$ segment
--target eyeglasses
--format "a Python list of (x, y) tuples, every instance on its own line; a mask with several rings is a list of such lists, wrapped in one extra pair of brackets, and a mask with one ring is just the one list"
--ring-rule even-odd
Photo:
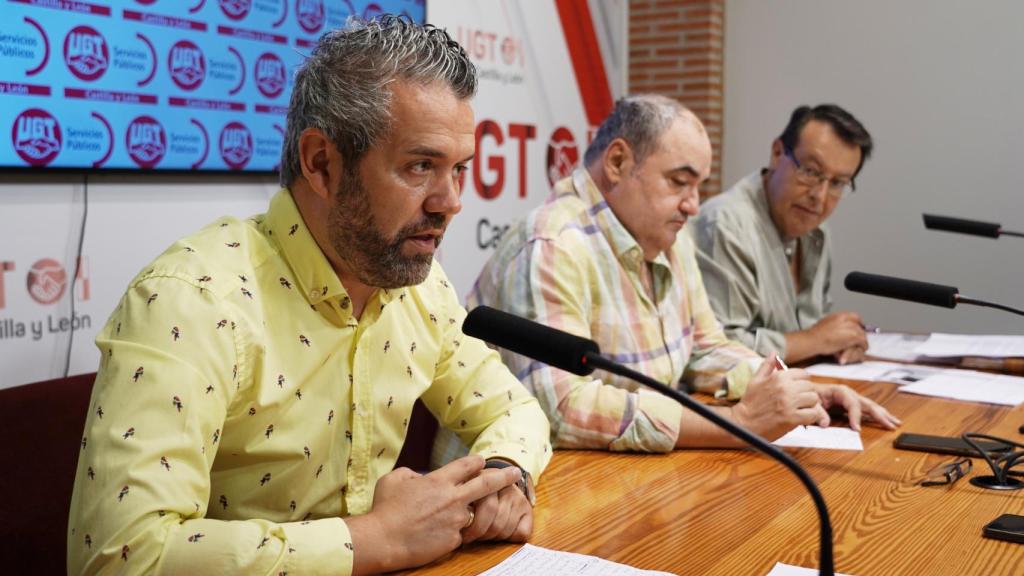
[(791, 160), (796, 168), (796, 180), (801, 184), (813, 188), (827, 182), (827, 193), (834, 198), (840, 199), (846, 196), (855, 190), (855, 184), (853, 180), (838, 179), (830, 178), (815, 168), (803, 166), (796, 158), (791, 148), (785, 147), (784, 150), (785, 155)]
[(931, 486), (950, 485), (971, 472), (973, 464), (971, 459), (967, 457), (963, 457), (952, 462), (940, 465), (928, 472), (927, 477), (919, 482), (920, 486)]

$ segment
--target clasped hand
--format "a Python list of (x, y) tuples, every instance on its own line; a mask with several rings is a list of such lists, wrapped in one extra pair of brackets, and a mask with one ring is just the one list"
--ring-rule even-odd
[(423, 476), (407, 468), (398, 468), (377, 480), (371, 513), (346, 520), (353, 538), (355, 573), (374, 573), (422, 565), (437, 559), (463, 544), (477, 540), (500, 540), (525, 541), (532, 531), (532, 508), (524, 495), (515, 484), (522, 474), (518, 468), (484, 469), (485, 460), (478, 455), (468, 455)]

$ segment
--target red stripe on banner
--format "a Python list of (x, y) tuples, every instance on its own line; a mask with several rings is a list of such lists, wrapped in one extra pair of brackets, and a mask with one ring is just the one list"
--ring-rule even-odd
[(49, 8), (66, 11), (105, 16), (111, 16), (111, 8), (107, 6), (97, 5), (79, 1), (59, 0), (10, 0), (11, 2), (31, 5), (36, 7)]
[(207, 31), (207, 24), (203, 22), (181, 18), (126, 9), (122, 11), (122, 17), (126, 20), (133, 21), (137, 21), (142, 23), (179, 29), (199, 31)]
[(287, 37), (282, 35), (268, 33), (250, 29), (238, 28), (222, 25), (217, 25), (217, 33), (223, 35), (249, 40), (266, 42), (280, 44), (287, 44)]
[(51, 96), (51, 90), (50, 86), (7, 82), (0, 81), (0, 94), (28, 95), (37, 96)]
[(256, 113), (276, 114), (281, 115), (287, 115), (288, 108), (285, 106), (276, 106), (261, 104), (255, 104), (254, 108)]
[(555, 0), (578, 86), (589, 124), (593, 126), (599, 125), (611, 110), (613, 105), (612, 96), (589, 8), (586, 0)]
[(144, 104), (158, 104), (158, 96), (149, 94), (140, 94), (124, 92), (102, 90), (71, 88), (64, 88), (64, 96), (68, 98), (83, 99), (115, 103)]
[(167, 102), (170, 106), (191, 108), (207, 110), (232, 111), (244, 112), (246, 108), (246, 104), (239, 102), (235, 102), (195, 98), (169, 97)]

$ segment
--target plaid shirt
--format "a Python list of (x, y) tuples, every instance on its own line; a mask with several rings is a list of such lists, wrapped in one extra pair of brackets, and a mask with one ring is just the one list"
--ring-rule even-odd
[[(513, 227), (481, 273), (466, 306), (489, 305), (598, 342), (605, 356), (660, 381), (739, 398), (761, 358), (743, 345), (728, 340), (710, 308), (690, 238), (682, 233), (668, 252), (660, 254), (650, 265), (654, 296), (652, 301), (642, 283), (643, 268), (647, 266), (640, 246), (615, 215), (585, 169), (576, 171), (573, 176), (558, 183), (548, 201)], [(540, 402), (552, 423), (552, 441), (556, 447), (662, 452), (672, 450), (678, 437), (682, 405), (618, 376), (603, 374), (601, 380), (577, 376), (502, 350), (502, 358)]]

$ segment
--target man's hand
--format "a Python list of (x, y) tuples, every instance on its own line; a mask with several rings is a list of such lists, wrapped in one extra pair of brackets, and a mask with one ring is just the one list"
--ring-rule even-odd
[(835, 312), (824, 317), (809, 329), (819, 343), (818, 354), (826, 355), (835, 354), (842, 364), (841, 354), (852, 348), (868, 349), (867, 339), (860, 316), (852, 312)]
[[(475, 514), (473, 522), (462, 534), (464, 544), (479, 540), (489, 540), (525, 542), (532, 532), (533, 522), (532, 513), (533, 509), (526, 497), (518, 486), (514, 485), (488, 495), (474, 503)], [(492, 474), (500, 471), (493, 469), (485, 469), (481, 474)], [(512, 469), (518, 471), (514, 466)]]
[(866, 349), (861, 347), (859, 345), (846, 348), (835, 355), (836, 361), (841, 365), (856, 363), (863, 361), (866, 353)]
[(836, 312), (823, 317), (813, 326), (805, 330), (785, 333), (786, 347), (785, 361), (792, 363), (800, 362), (820, 355), (834, 355), (840, 364), (850, 363), (860, 361), (868, 347), (867, 337), (859, 315), (851, 312)]
[(471, 517), (470, 504), (494, 495), (515, 484), (521, 473), (517, 467), (483, 472), (484, 458), (470, 454), (426, 475), (421, 475), (406, 468), (398, 468), (377, 481), (371, 513), (346, 519), (353, 540), (354, 554), (354, 574), (378, 573), (426, 564), (457, 548), (463, 541), (462, 530), (468, 527)]
[[(859, 394), (852, 389), (844, 385), (834, 384), (813, 384), (822, 404), (826, 410), (835, 407), (841, 407), (846, 411), (850, 426), (853, 430), (860, 431), (862, 418), (866, 418), (887, 429), (894, 429), (903, 423), (901, 421), (875, 402)], [(827, 417), (817, 424), (821, 426), (828, 426), (831, 420)]]
[(741, 401), (732, 408), (732, 418), (738, 423), (769, 440), (775, 440), (799, 425), (809, 425), (828, 419), (828, 415), (814, 384), (809, 381), (807, 373), (802, 370), (775, 371), (776, 362), (774, 353), (764, 361), (752, 378)]

